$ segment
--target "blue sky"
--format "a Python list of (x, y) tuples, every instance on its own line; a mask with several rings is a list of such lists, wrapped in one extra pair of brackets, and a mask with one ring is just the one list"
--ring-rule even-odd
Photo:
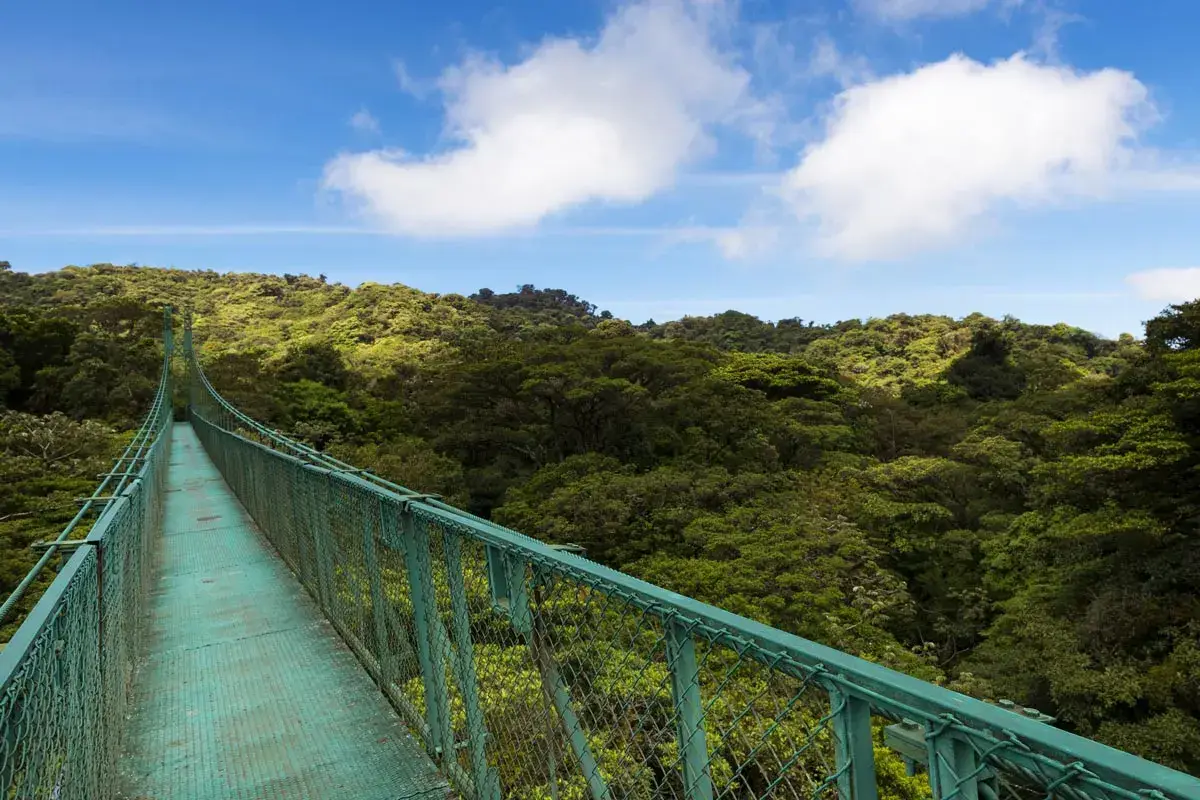
[(634, 321), (739, 309), (771, 319), (795, 316), (821, 321), (909, 312), (1013, 314), (1032, 322), (1066, 321), (1109, 335), (1132, 331), (1168, 303), (1200, 295), (1200, 64), (1190, 33), (1200, 28), (1200, 6), (1188, 0), (829, 0), (680, 0), (403, 3), (313, 0), (183, 3), (44, 1), (0, 6), (0, 258), (31, 272), (102, 261), (201, 269), (323, 273), (341, 282), (400, 281), (436, 293), (505, 290), (523, 283), (562, 287)]

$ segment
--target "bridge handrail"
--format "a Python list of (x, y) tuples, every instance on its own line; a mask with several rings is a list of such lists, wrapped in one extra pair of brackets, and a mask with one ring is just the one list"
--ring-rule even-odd
[[(76, 548), (0, 653), (0, 790), (5, 798), (45, 798), (90, 800), (117, 796), (117, 770), (134, 659), (141, 630), (140, 611), (147, 590), (173, 411), (171, 362), (173, 354), (170, 307), (165, 309), (162, 370), (155, 395), (141, 426), (92, 493), (3, 605), (7, 615), (59, 550), (68, 545)], [(69, 539), (98, 508), (99, 513), (85, 538)]]
[[(967, 696), (667, 590), (541, 542), (354, 467), (296, 441), (252, 419), (225, 400), (206, 378), (189, 340), (185, 346), (191, 377), (193, 418), (248, 446), (298, 465), (347, 491), (360, 491), (398, 509), (403, 517), (457, 532), (488, 547), (489, 568), (492, 548), (517, 562), (615, 597), (656, 617), (666, 629), (683, 631), (686, 639), (723, 646), (774, 671), (819, 684), (830, 696), (832, 728), (838, 768), (822, 786), (834, 784), (843, 800), (871, 800), (876, 796), (871, 716), (919, 727), (934, 795), (940, 800), (996, 797), (996, 778), (1014, 797), (1031, 788), (1045, 796), (1089, 800), (1200, 800), (1200, 779)], [(687, 770), (689, 740), (678, 745)], [(676, 696), (676, 714), (682, 719), (685, 701)], [(689, 782), (688, 798), (712, 799), (696, 792)], [(708, 706), (690, 723), (702, 726)]]

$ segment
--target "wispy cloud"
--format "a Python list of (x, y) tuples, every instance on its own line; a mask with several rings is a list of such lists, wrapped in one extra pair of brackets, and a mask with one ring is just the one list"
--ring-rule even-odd
[(678, 181), (680, 185), (692, 187), (721, 188), (731, 188), (744, 187), (763, 188), (778, 185), (785, 172), (746, 170), (748, 171), (704, 171), (680, 174)]
[(960, 286), (931, 291), (923, 290), (917, 294), (924, 296), (932, 294), (940, 294), (956, 297), (966, 296), (1000, 299), (1063, 301), (1103, 300), (1124, 297), (1124, 293), (1117, 291), (1023, 291), (1007, 289), (1000, 290), (974, 286)]
[(387, 235), (386, 232), (351, 226), (329, 226), (328, 225), (286, 224), (169, 225), (88, 226), (84, 227), (12, 230), (0, 231), (0, 236), (33, 238), (48, 237), (105, 238), (110, 237), (224, 237), (292, 235), (339, 236), (358, 236)]
[(933, 18), (962, 16), (980, 11), (991, 5), (1006, 7), (1020, 6), (1024, 0), (852, 0), (853, 5), (862, 13), (889, 22), (901, 22), (926, 17)]
[(1184, 302), (1200, 298), (1200, 266), (1186, 268), (1164, 268), (1141, 271), (1127, 276), (1126, 281), (1141, 299), (1165, 302)]
[(729, 228), (681, 225), (677, 226), (598, 226), (549, 226), (539, 229), (540, 233), (547, 235), (625, 237), (633, 238), (654, 237), (666, 237), (678, 241), (706, 241), (723, 231), (732, 230)]
[(1164, 162), (1154, 154), (1148, 154), (1148, 157), (1141, 159), (1138, 165), (1129, 168), (1114, 176), (1112, 183), (1117, 191), (1130, 194), (1149, 193), (1196, 192), (1200, 191), (1200, 165), (1193, 163), (1174, 163)]
[(363, 108), (358, 111), (349, 119), (348, 124), (354, 129), (360, 132), (378, 135), (381, 131), (379, 122), (367, 109)]
[(407, 94), (417, 99), (422, 100), (436, 90), (437, 86), (436, 82), (416, 78), (411, 74), (404, 61), (399, 59), (393, 59), (393, 71), (400, 89)]
[(844, 88), (872, 79), (873, 73), (866, 58), (860, 55), (848, 55), (842, 52), (834, 40), (826, 35), (821, 35), (816, 39), (807, 69), (807, 74), (812, 77), (830, 77)]
[(658, 229), (657, 235), (667, 244), (707, 243), (716, 247), (728, 260), (746, 260), (769, 253), (773, 250), (779, 238), (780, 230), (774, 226), (768, 225), (743, 224), (736, 226), (683, 226), (676, 228)]
[(34, 98), (0, 94), (0, 139), (21, 139), (68, 143), (102, 140), (142, 143), (192, 141), (200, 138), (195, 131), (189, 131), (164, 114), (123, 101), (42, 96)]
[[(283, 236), (392, 237), (395, 233), (387, 229), (356, 226), (319, 225), (297, 223), (264, 223), (258, 224), (169, 225), (104, 225), (56, 228), (0, 230), (0, 237), (11, 238), (151, 238), (158, 237), (181, 238), (222, 238)], [(495, 232), (493, 236), (499, 238), (539, 236), (554, 237), (596, 237), (657, 239), (669, 242), (708, 242), (736, 232), (736, 228), (682, 225), (613, 226), (594, 225), (590, 226), (547, 226), (543, 228)]]

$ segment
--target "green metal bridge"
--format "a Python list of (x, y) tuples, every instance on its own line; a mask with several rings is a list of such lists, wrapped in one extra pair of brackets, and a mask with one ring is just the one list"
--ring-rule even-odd
[(187, 422), (175, 422), (171, 323), (168, 310), (161, 385), (139, 433), (8, 603), (0, 618), (55, 557), (65, 563), (0, 657), (0, 782), (6, 798), (298, 798), (374, 800), (455, 795), (471, 800), (781, 799), (902, 800), (928, 796), (943, 800), (1200, 800), (1200, 780), (1053, 727), (1027, 709), (981, 702), (678, 595), (513, 532), (312, 450), (254, 421), (222, 399), (205, 378), (185, 332)]

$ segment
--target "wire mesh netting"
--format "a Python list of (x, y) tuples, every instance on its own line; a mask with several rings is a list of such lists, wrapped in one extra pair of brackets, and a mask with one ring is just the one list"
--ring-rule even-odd
[[(487, 545), (417, 511), (417, 538), (427, 538), (439, 614), (431, 623), (458, 635), (438, 635), (440, 660), (460, 664), (456, 681), (447, 681), (455, 743), (489, 737), (502, 797), (529, 797), (820, 797), (834, 790), (835, 761), (827, 696), (810, 680), (775, 670), (726, 646), (692, 638), (693, 631), (664, 607), (652, 607), (540, 565), (536, 567), (493, 550), (490, 565)], [(469, 689), (475, 686), (479, 713), (471, 719)], [(472, 768), (462, 750), (458, 758), (464, 772)]]
[(231, 487), (461, 795), (480, 800), (621, 800), (635, 798), (910, 800), (930, 796), (968, 800), (1032, 797), (1107, 800), (1200, 798), (1200, 782), (1186, 775), (671, 593), (530, 539), (345, 464), (255, 422), (219, 397), (190, 353), (191, 418), (200, 439)]
[[(118, 796), (117, 762), (122, 746), (133, 671), (142, 632), (142, 607), (152, 575), (152, 556), (162, 512), (164, 480), (172, 423), (170, 317), (168, 312), (162, 373), (154, 402), (139, 430), (92, 496), (47, 552), (75, 549), (0, 656), (0, 782), (5, 798), (52, 798), (56, 800), (94, 800)], [(92, 514), (95, 518), (85, 539), (67, 540), (72, 531), (83, 531)], [(46, 569), (50, 559), (44, 557), (34, 569)]]
[(0, 716), (3, 720), (3, 740), (0, 755), (0, 780), (7, 789), (5, 797), (22, 798), (61, 797), (98, 798), (112, 763), (107, 763), (103, 738), (92, 735), (99, 729), (104, 704), (101, 689), (97, 560), (95, 551), (90, 549), (76, 553), (60, 575), (65, 585), (52, 615), (41, 625), (21, 667), (11, 678), (0, 701)]

